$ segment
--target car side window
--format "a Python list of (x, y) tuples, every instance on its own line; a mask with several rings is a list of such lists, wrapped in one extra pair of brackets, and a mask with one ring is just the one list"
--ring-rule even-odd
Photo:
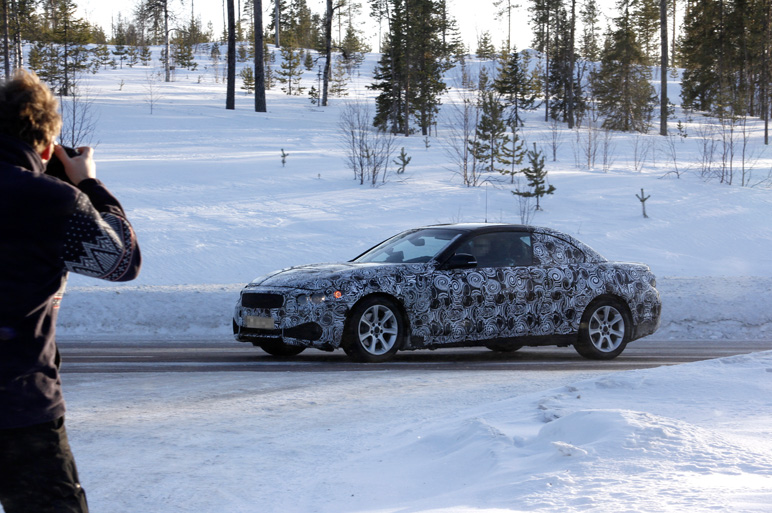
[(458, 248), (455, 253), (464, 253), (473, 255), (477, 262), (477, 267), (506, 267), (531, 265), (533, 261), (533, 254), (531, 237), (529, 233), (515, 232), (495, 232), (476, 236), (467, 241)]
[(549, 235), (548, 234), (534, 234), (534, 253), (540, 264), (545, 265), (557, 265), (580, 264), (586, 262), (586, 257), (583, 251), (572, 244), (556, 237)]

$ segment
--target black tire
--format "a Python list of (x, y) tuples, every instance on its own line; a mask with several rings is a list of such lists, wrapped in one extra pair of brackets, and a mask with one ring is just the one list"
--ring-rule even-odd
[(609, 360), (617, 357), (623, 352), (630, 339), (632, 324), (626, 309), (617, 302), (610, 299), (600, 299), (590, 304), (583, 314), (580, 326), (578, 341), (574, 345), (577, 352), (583, 357), (598, 360)]
[(524, 345), (505, 339), (498, 339), (496, 340), (492, 340), (485, 343), (485, 347), (493, 351), (497, 352), (508, 353), (515, 352), (522, 348)]
[(386, 298), (380, 297), (370, 297), (360, 302), (353, 308), (347, 320), (343, 337), (343, 349), (350, 358), (359, 362), (372, 363), (385, 362), (392, 358), (402, 346), (405, 334), (405, 323), (400, 310), (394, 302)]
[(262, 350), (273, 356), (282, 357), (290, 357), (295, 356), (303, 352), (307, 348), (302, 346), (290, 345), (280, 341), (264, 341), (259, 344)]

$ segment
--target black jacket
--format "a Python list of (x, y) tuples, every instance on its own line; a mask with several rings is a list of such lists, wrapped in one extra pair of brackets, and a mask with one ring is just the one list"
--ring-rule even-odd
[(141, 258), (135, 235), (120, 204), (98, 180), (86, 179), (77, 188), (44, 174), (44, 165), (39, 156), (30, 146), (16, 139), (0, 135), (0, 429), (29, 426), (53, 420), (63, 415), (64, 406), (58, 369), (59, 359), (54, 337), (57, 313), (69, 271), (112, 281), (126, 281), (135, 278), (139, 271)]

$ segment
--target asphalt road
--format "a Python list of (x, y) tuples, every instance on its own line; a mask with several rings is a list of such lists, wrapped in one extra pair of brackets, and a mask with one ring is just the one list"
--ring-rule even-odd
[(432, 351), (412, 351), (399, 353), (392, 361), (380, 364), (362, 364), (350, 362), (341, 349), (332, 353), (309, 349), (293, 358), (275, 358), (250, 345), (228, 340), (208, 342), (198, 341), (58, 341), (63, 360), (62, 372), (68, 373), (190, 372), (304, 372), (424, 370), (428, 371), (505, 370), (539, 371), (552, 370), (624, 370), (648, 368), (711, 359), (772, 349), (772, 340), (726, 341), (667, 341), (643, 339), (630, 344), (621, 356), (611, 361), (595, 361), (582, 358), (571, 348), (544, 347), (536, 348), (524, 348), (514, 353), (498, 353), (482, 348), (444, 349)]

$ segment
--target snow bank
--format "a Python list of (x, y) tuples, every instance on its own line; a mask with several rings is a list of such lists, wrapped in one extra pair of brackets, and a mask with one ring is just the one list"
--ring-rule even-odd
[[(99, 340), (158, 338), (165, 339), (228, 339), (231, 335), (231, 316), (242, 284), (213, 285), (200, 284), (172, 286), (151, 286), (73, 287), (68, 290), (59, 315), (58, 334), (62, 339), (87, 337)], [(768, 292), (772, 287), (772, 277), (670, 277), (657, 280), (663, 303), (662, 326), (652, 338), (663, 339), (772, 339), (772, 297)]]
[(134, 512), (398, 513), (553, 512), (568, 513), (770, 511), (772, 491), (772, 351), (722, 359), (620, 373), (589, 374), (568, 369), (552, 372), (429, 371), (377, 372), (281, 372), (65, 374), (69, 408), (69, 433), (93, 511)]
[[(380, 449), (345, 460), (334, 467), (347, 475), (340, 487), (328, 490), (342, 511), (372, 512), (573, 511), (767, 511), (772, 497), (771, 416), (772, 396), (772, 352), (693, 364), (615, 374), (582, 382), (543, 394), (535, 394), (492, 404), (405, 430), (381, 441)], [(393, 489), (401, 491), (398, 500), (393, 497)]]

